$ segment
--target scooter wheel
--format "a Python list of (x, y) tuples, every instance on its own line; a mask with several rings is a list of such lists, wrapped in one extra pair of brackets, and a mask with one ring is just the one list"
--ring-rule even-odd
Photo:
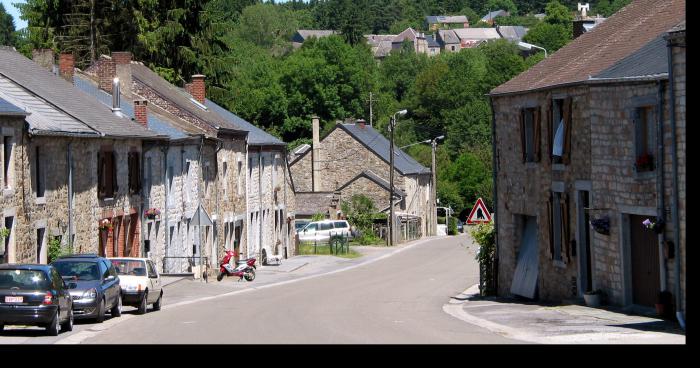
[(221, 271), (217, 276), (217, 281), (221, 281), (223, 279), (224, 275), (223, 271), (222, 273)]
[(254, 280), (255, 278), (255, 272), (252, 268), (248, 273), (246, 273), (244, 277), (246, 280), (250, 282)]

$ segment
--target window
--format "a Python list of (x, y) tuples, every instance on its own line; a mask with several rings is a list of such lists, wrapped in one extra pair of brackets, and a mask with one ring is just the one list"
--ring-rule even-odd
[(552, 191), (550, 199), (548, 203), (548, 209), (550, 221), (550, 253), (553, 260), (568, 263), (570, 255), (570, 248), (569, 244), (570, 240), (569, 215), (569, 201), (566, 193)]
[(572, 97), (553, 99), (550, 101), (549, 112), (548, 143), (550, 161), (554, 164), (570, 164), (572, 120)]
[(105, 198), (113, 198), (115, 193), (118, 191), (117, 182), (116, 159), (113, 151), (104, 151), (102, 152), (98, 152), (98, 197), (102, 199)]
[(139, 152), (129, 152), (128, 156), (129, 184), (129, 190), (130, 194), (136, 194), (140, 192), (141, 188), (141, 179), (140, 160), (140, 156)]
[(329, 223), (319, 223), (319, 230), (331, 230), (332, 228), (332, 223), (328, 222)]
[(35, 149), (35, 183), (36, 197), (41, 198), (45, 196), (45, 171), (43, 159), (41, 151), (41, 147), (37, 146)]
[(203, 195), (205, 198), (207, 197), (209, 180), (209, 162), (206, 162), (203, 168), (202, 178), (204, 185), (204, 190)]
[(225, 160), (223, 163), (223, 172), (224, 196), (227, 196), (228, 190), (228, 181), (227, 177), (228, 171), (228, 164)]
[(238, 173), (237, 171), (238, 177), (238, 195), (242, 195), (243, 194), (242, 189), (243, 191), (242, 178), (242, 161), (238, 161)]
[(151, 196), (150, 195), (153, 177), (152, 174), (152, 165), (151, 158), (149, 157), (147, 158), (146, 159), (146, 174), (144, 179), (145, 185), (145, 189), (144, 194), (147, 198)]
[(654, 159), (654, 148), (656, 143), (655, 112), (653, 106), (643, 106), (635, 109), (634, 127), (635, 129), (635, 151), (636, 157), (635, 164), (635, 168), (637, 172), (653, 171), (655, 166)]
[(36, 255), (37, 255), (36, 259), (37, 263), (42, 264), (46, 264), (47, 262), (46, 256), (45, 253), (45, 247), (44, 242), (45, 228), (40, 228), (38, 229), (37, 230), (37, 240), (36, 238), (37, 251)]
[(526, 108), (521, 110), (519, 117), (520, 123), (522, 162), (538, 162), (540, 157), (540, 112), (539, 108)]
[(170, 206), (174, 205), (174, 186), (173, 188), (174, 182), (174, 167), (172, 166), (168, 166), (168, 175), (167, 173), (168, 179), (168, 205)]
[(12, 136), (3, 136), (2, 138), (3, 150), (2, 148), (3, 158), (3, 187), (8, 189), (11, 185), (10, 180), (10, 175), (12, 151)]

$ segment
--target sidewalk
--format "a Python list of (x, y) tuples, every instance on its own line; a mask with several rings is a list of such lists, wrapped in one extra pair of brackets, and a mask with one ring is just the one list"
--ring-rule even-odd
[(532, 302), (500, 297), (479, 297), (477, 284), (475, 286), (454, 297), (442, 309), (447, 313), (466, 322), (488, 329), (505, 337), (533, 343), (552, 344), (686, 344), (685, 334), (675, 322), (654, 318), (627, 314), (609, 309), (592, 308), (580, 305), (545, 305)]

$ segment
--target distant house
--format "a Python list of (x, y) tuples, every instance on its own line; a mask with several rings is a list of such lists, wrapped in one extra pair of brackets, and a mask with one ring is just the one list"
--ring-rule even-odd
[(425, 36), (425, 37), (427, 44), (428, 50), (428, 54), (429, 56), (433, 56), (439, 54), (440, 52), (441, 47), (434, 36), (430, 35)]
[(392, 44), (393, 40), (398, 36), (396, 35), (379, 35), (372, 34), (368, 35), (363, 35), (366, 39), (372, 50), (374, 57), (378, 59), (381, 59), (389, 55), (392, 49)]
[(512, 42), (518, 42), (522, 41), (522, 38), (528, 33), (528, 28), (521, 26), (497, 26), (496, 29), (500, 36)]
[(338, 34), (338, 32), (333, 30), (299, 30), (292, 36), (292, 44), (295, 49), (301, 47), (302, 44), (310, 38), (314, 37), (316, 38), (320, 38)]
[(460, 39), (460, 44), (461, 48), (470, 48), (475, 47), (484, 42), (499, 39), (502, 37), (495, 28), (465, 28), (463, 29), (455, 29), (453, 30), (458, 38)]
[(490, 12), (483, 17), (482, 16), (481, 21), (492, 25), (494, 23), (494, 19), (498, 17), (505, 16), (510, 16), (510, 13), (504, 10), (500, 9), (495, 11)]
[(442, 49), (446, 52), (458, 52), (461, 48), (461, 42), (459, 38), (456, 34), (454, 30), (440, 30), (437, 34), (439, 44), (440, 44)]
[(456, 16), (426, 16), (426, 24), (427, 28), (433, 31), (443, 28), (469, 28), (469, 22), (466, 16), (462, 15), (458, 15)]
[(398, 35), (392, 40), (392, 50), (400, 50), (402, 47), (404, 42), (410, 42), (413, 46), (415, 52), (428, 54), (429, 52), (428, 42), (424, 33), (419, 32), (411, 28), (407, 28), (406, 30), (402, 32)]

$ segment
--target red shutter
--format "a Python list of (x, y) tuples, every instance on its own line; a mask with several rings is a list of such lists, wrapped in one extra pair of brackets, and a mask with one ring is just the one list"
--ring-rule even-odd
[(522, 163), (526, 163), (526, 130), (524, 118), (524, 110), (520, 110), (518, 115), (519, 119), (520, 132), (521, 142), (521, 153), (522, 153), (521, 157)]
[(564, 146), (564, 150), (562, 160), (564, 164), (570, 164), (571, 156), (571, 139), (573, 127), (572, 112), (572, 97), (567, 97), (564, 102), (564, 125), (565, 129)]

